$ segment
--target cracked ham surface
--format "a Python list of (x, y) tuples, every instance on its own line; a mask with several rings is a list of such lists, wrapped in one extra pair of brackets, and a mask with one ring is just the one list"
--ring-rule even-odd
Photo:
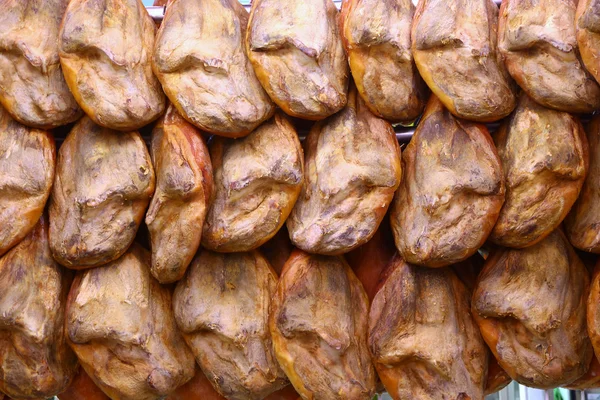
[(49, 206), (50, 226), (50, 244), (54, 258), (61, 264), (74, 269), (82, 269), (100, 266), (115, 260), (125, 253), (134, 239), (155, 189), (155, 176), (149, 152), (139, 132), (124, 133), (101, 127), (87, 117), (83, 117), (73, 128), (64, 141), (58, 154), (55, 180)]
[(170, 287), (160, 285), (150, 272), (150, 254), (138, 244), (134, 244), (123, 256), (101, 268), (88, 269), (77, 273), (69, 294), (66, 309), (66, 326), (68, 343), (75, 352), (83, 368), (93, 381), (113, 400), (155, 400), (163, 398), (191, 379), (195, 371), (194, 357), (177, 328), (172, 308), (172, 296)]
[(65, 308), (68, 292), (73, 278), (72, 273), (55, 262), (51, 254), (48, 241), (48, 218), (44, 214), (27, 236), (0, 259), (0, 391), (17, 400), (44, 398), (53, 397), (66, 389), (74, 377), (77, 366), (77, 359), (67, 343), (65, 328)]
[(506, 0), (501, 3), (498, 32), (498, 46), (509, 72), (522, 89), (539, 104), (558, 110), (574, 113), (583, 113), (592, 112), (600, 107), (600, 87), (582, 63), (576, 38), (575, 17), (578, 0), (545, 0), (541, 1), (519, 0)]
[(473, 293), (472, 304), (473, 314), (483, 336), (502, 368), (516, 381), (529, 387), (552, 388), (570, 384), (583, 375), (588, 369), (593, 353), (586, 326), (586, 307), (590, 285), (589, 273), (561, 231), (557, 230), (535, 245), (522, 249), (499, 248), (492, 252), (479, 276)]
[(224, 397), (234, 400), (260, 400), (289, 384), (287, 378), (279, 366), (272, 349), (272, 341), (268, 326), (269, 310), (277, 282), (277, 276), (267, 260), (257, 251), (242, 253), (218, 253), (202, 250), (194, 260), (185, 278), (177, 284), (173, 300), (173, 305), (176, 321), (187, 343), (192, 350), (200, 367), (216, 390)]
[(273, 347), (279, 363), (297, 392), (306, 399), (368, 400), (375, 393), (375, 374), (367, 348), (368, 298), (361, 284), (343, 258), (339, 256), (312, 255), (299, 250), (294, 250), (285, 265), (272, 300), (269, 326), (273, 340)]
[(343, 254), (367, 242), (375, 233), (385, 215), (402, 178), (401, 153), (393, 128), (388, 122), (374, 115), (366, 106), (355, 88), (351, 88), (347, 105), (343, 110), (331, 117), (314, 125), (305, 141), (305, 176), (301, 194), (286, 223), (293, 245), (308, 252), (329, 255)]
[(58, 36), (58, 51), (65, 79), (78, 104), (94, 122), (104, 127), (127, 132), (141, 128), (158, 118), (165, 108), (165, 97), (159, 82), (152, 72), (151, 61), (155, 40), (155, 24), (140, 0), (70, 0), (68, 4)]
[(151, 273), (161, 284), (172, 283), (182, 278), (200, 245), (203, 224), (210, 204), (213, 191), (213, 173), (209, 153), (201, 133), (196, 128), (181, 117), (172, 105), (153, 129), (150, 150), (156, 177), (156, 189), (146, 213), (145, 220), (150, 235), (152, 255)]
[(15, 121), (0, 105), (0, 256), (4, 254), (12, 247), (19, 243), (33, 228), (38, 222), (41, 216), (52, 188), (56, 166), (56, 147), (54, 137), (50, 132), (27, 127)]
[(487, 128), (483, 125), (459, 119), (453, 116), (436, 97), (432, 95), (421, 121), (411, 141), (403, 153), (402, 164), (404, 173), (403, 180), (395, 196), (391, 212), (391, 224), (397, 247), (403, 259), (410, 263), (430, 267), (445, 267), (464, 260), (471, 256), (484, 244), (496, 222), (505, 197), (505, 186), (500, 159)]
[(338, 12), (332, 0), (307, 0), (301, 1), (275, 0), (256, 0), (252, 2), (245, 43), (248, 55), (258, 79), (271, 98), (283, 111), (292, 116), (312, 120), (320, 120), (337, 112), (345, 106), (347, 99), (349, 69), (338, 24)]

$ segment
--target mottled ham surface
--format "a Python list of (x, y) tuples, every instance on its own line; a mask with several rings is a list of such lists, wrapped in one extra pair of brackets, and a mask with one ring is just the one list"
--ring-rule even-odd
[(368, 298), (360, 282), (342, 257), (311, 255), (295, 249), (285, 265), (272, 301), (269, 325), (273, 340), (273, 345), (278, 361), (298, 393), (306, 399), (357, 400), (369, 400), (375, 392), (375, 374), (367, 346), (368, 312)]
[(0, 103), (16, 120), (28, 126), (44, 129), (49, 129), (72, 122), (79, 118), (82, 112), (70, 91), (63, 75), (58, 52), (58, 31), (69, 0), (4, 0), (2, 4), (2, 12), (0, 16), (0, 76)]
[(536, 102), (550, 108), (573, 113), (592, 112), (600, 107), (600, 87), (582, 63), (576, 38), (575, 14), (578, 0), (504, 0), (500, 10), (498, 34), (498, 47), (504, 58), (509, 72), (522, 89)]
[(515, 93), (516, 88), (505, 67), (496, 43), (497, 39), (498, 9), (492, 0), (421, 0), (417, 6), (412, 27), (412, 50), (419, 72), (432, 91), (442, 102), (446, 108), (456, 116), (470, 120), (485, 122), (498, 120), (506, 116), (512, 111), (516, 104)]
[(155, 189), (155, 176), (149, 152), (139, 132), (124, 133), (101, 127), (87, 117), (83, 117), (73, 128), (63, 143), (58, 154), (56, 173), (50, 204), (50, 245), (55, 259), (65, 266), (76, 269), (96, 267), (117, 259), (127, 250), (133, 241)]
[(422, 113), (427, 99), (428, 91), (415, 65), (411, 49), (411, 29), (415, 8), (411, 0), (346, 0), (342, 2), (341, 16), (342, 36), (347, 53), (350, 67), (356, 86), (362, 98), (373, 113), (390, 121), (412, 121)]
[(301, 194), (286, 224), (293, 244), (307, 252), (330, 255), (343, 254), (367, 242), (375, 233), (385, 215), (402, 178), (400, 148), (391, 125), (371, 112), (352, 87), (347, 105), (343, 110), (331, 117), (314, 125), (306, 139), (305, 148), (306, 173)]
[(0, 391), (17, 400), (26, 399), (50, 398), (65, 390), (75, 375), (78, 360), (67, 344), (65, 328), (65, 307), (68, 293), (72, 280), (72, 273), (55, 262), (52, 257), (48, 241), (48, 219), (44, 215), (27, 236), (0, 259)]
[(165, 97), (159, 82), (152, 72), (151, 61), (155, 39), (155, 24), (140, 0), (70, 0), (58, 36), (58, 52), (66, 81), (77, 102), (89, 117), (96, 123), (107, 128), (125, 131), (138, 129), (158, 118), (165, 108)]
[(78, 272), (71, 288), (66, 309), (66, 325), (68, 341), (86, 372), (92, 379), (110, 398), (118, 400), (157, 400), (165, 397), (192, 378), (195, 371), (194, 357), (177, 329), (172, 309), (171, 290), (154, 279), (150, 272), (150, 253), (135, 243), (122, 257), (101, 268), (96, 268)]
[(50, 132), (29, 128), (16, 121), (0, 106), (0, 256), (22, 240), (33, 228), (39, 221), (51, 191), (55, 173), (56, 151), (54, 138)]
[(172, 0), (169, 5), (157, 34), (152, 64), (153, 69), (168, 97), (185, 118), (203, 130), (229, 137), (238, 137), (246, 135), (274, 114), (275, 108), (269, 97), (262, 87), (246, 54), (244, 43), (248, 21), (248, 13), (238, 0)]
[(166, 113), (153, 129), (151, 143), (151, 155), (156, 177), (156, 189), (145, 218), (151, 240), (152, 260), (151, 272), (160, 283), (171, 283), (182, 278), (200, 245), (202, 229), (213, 191), (213, 180), (210, 156), (201, 132), (179, 115), (173, 106), (169, 106)]
[(273, 101), (289, 115), (312, 120), (319, 120), (331, 115), (343, 108), (347, 100), (349, 69), (338, 24), (338, 12), (332, 0), (309, 0), (299, 1), (277, 0), (254, 0), (252, 4), (246, 37), (247, 54), (262, 85)]

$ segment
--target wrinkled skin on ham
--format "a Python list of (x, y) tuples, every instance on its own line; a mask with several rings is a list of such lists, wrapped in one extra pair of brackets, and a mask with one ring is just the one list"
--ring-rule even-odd
[(575, 20), (576, 36), (582, 62), (586, 68), (599, 83), (600, 79), (600, 2), (597, 0), (579, 0), (576, 11)]
[[(477, 278), (484, 265), (484, 258), (477, 254), (466, 260), (450, 266), (456, 275), (463, 283), (469, 292), (469, 301), (473, 290), (476, 284)], [(499, 391), (508, 385), (512, 380), (499, 364), (488, 347), (488, 367), (487, 378), (484, 393), (485, 396)]]
[(347, 106), (337, 114), (314, 125), (305, 142), (305, 154), (306, 173), (301, 194), (286, 224), (293, 244), (307, 252), (329, 255), (343, 254), (367, 242), (374, 234), (385, 215), (402, 178), (401, 157), (400, 150), (393, 128), (389, 123), (373, 114), (358, 95), (356, 89), (351, 88)]
[(165, 97), (159, 82), (153, 74), (151, 64), (155, 38), (155, 25), (140, 0), (71, 0), (68, 4), (58, 36), (59, 55), (65, 79), (78, 104), (95, 123), (107, 128), (124, 131), (130, 131), (138, 129), (158, 118), (165, 108)]
[(498, 9), (492, 0), (424, 0), (418, 2), (412, 26), (412, 52), (419, 72), (432, 91), (450, 112), (458, 117), (481, 122), (488, 122), (498, 120), (508, 115), (516, 105), (515, 93), (516, 88), (505, 67), (496, 44), (497, 37)]
[(309, 0), (299, 1), (277, 0), (256, 0), (252, 3), (245, 43), (248, 56), (262, 85), (271, 98), (283, 111), (292, 116), (312, 120), (319, 120), (334, 114), (345, 106), (347, 99), (349, 69), (338, 25), (338, 12), (332, 0)]
[(342, 257), (311, 255), (296, 249), (285, 265), (272, 301), (269, 323), (275, 353), (280, 364), (296, 390), (305, 399), (369, 400), (375, 392), (375, 375), (367, 348), (368, 298), (360, 282)]
[(264, 123), (249, 135), (238, 140), (215, 137), (210, 146), (210, 154), (214, 171), (215, 193), (203, 228), (202, 243), (205, 248), (220, 252), (241, 252), (256, 249), (273, 237), (283, 225), (297, 200), (303, 183), (304, 169), (303, 151), (295, 129), (284, 114), (278, 112), (272, 119)]
[(123, 133), (98, 126), (87, 117), (83, 117), (73, 128), (61, 146), (58, 156), (55, 181), (49, 207), (50, 221), (50, 244), (54, 258), (61, 264), (74, 269), (92, 268), (115, 260), (125, 253), (134, 239), (155, 188), (155, 176), (149, 153), (143, 140), (138, 132)]
[(404, 151), (402, 160), (403, 180), (396, 194), (391, 211), (391, 224), (397, 247), (403, 259), (410, 263), (430, 267), (448, 266), (466, 259), (474, 254), (484, 243), (495, 224), (504, 201), (505, 189), (500, 159), (486, 126), (455, 118), (438, 99), (432, 96), (419, 125), (411, 141)]
[(561, 231), (557, 230), (536, 245), (523, 249), (497, 248), (488, 258), (480, 275), (473, 294), (472, 305), (473, 314), (483, 336), (502, 368), (515, 380), (529, 387), (554, 388), (569, 384), (579, 378), (587, 371), (593, 354), (586, 326), (586, 305), (589, 289), (589, 278), (587, 270)]
[(600, 261), (595, 266), (593, 273), (589, 296), (587, 300), (587, 327), (589, 336), (591, 340), (595, 355), (591, 363), (589, 371), (573, 384), (573, 385), (592, 387), (600, 387), (600, 365), (598, 362), (598, 355), (600, 355), (600, 268)]
[(577, 0), (544, 0), (540, 1), (522, 0), (504, 0), (501, 5), (498, 32), (498, 47), (504, 58), (508, 71), (523, 90), (537, 103), (553, 109), (574, 113), (592, 112), (600, 107), (600, 86), (582, 65), (576, 38), (575, 19)]
[(171, 283), (182, 278), (200, 245), (202, 229), (213, 189), (212, 167), (208, 150), (200, 132), (178, 114), (173, 106), (169, 106), (167, 112), (158, 123), (152, 132), (151, 149), (152, 160), (156, 176), (156, 189), (147, 212), (145, 220), (150, 234), (152, 253), (152, 274), (161, 283)]
[(427, 87), (420, 76), (413, 59), (411, 48), (410, 30), (415, 9), (411, 0), (345, 0), (342, 4), (340, 19), (342, 36), (354, 82), (365, 103), (374, 114), (391, 121), (411, 121), (416, 119), (424, 109), (428, 93)]
[(0, 390), (15, 400), (45, 398), (52, 397), (66, 389), (76, 373), (77, 359), (67, 344), (65, 328), (65, 307), (67, 296), (72, 280), (72, 274), (54, 261), (51, 254), (48, 241), (48, 223), (47, 216), (42, 216), (31, 232), (23, 240), (0, 259)]
[(589, 124), (586, 130), (587, 138), (589, 145), (589, 166), (587, 175), (579, 196), (566, 219), (565, 222), (566, 233), (572, 245), (587, 252), (600, 253), (600, 180), (596, 178), (600, 175), (600, 116), (595, 116)]
[(28, 126), (43, 129), (49, 129), (72, 122), (79, 118), (82, 112), (70, 91), (63, 76), (58, 53), (58, 44), (56, 39), (63, 16), (69, 1), (65, 0), (5, 0), (2, 4), (2, 13), (0, 17), (0, 91), (0, 103), (18, 121)]
[(584, 130), (578, 118), (567, 113), (549, 109), (539, 105), (523, 93), (515, 112), (501, 126), (494, 139), (502, 164), (506, 185), (506, 199), (490, 238), (495, 243), (503, 246), (520, 248), (530, 246), (542, 240), (561, 224), (579, 195), (585, 179), (589, 164), (588, 145)]
[(384, 273), (380, 288), (373, 301), (369, 315), (369, 347), (375, 367), (386, 389), (394, 400), (407, 399), (466, 399), (483, 400), (486, 382), (488, 357), (487, 348), (470, 313), (470, 292), (450, 269), (430, 269), (411, 265), (396, 256)]
[(248, 13), (238, 0), (172, 0), (169, 5), (157, 35), (152, 64), (153, 69), (168, 97), (184, 117), (202, 130), (229, 137), (245, 136), (273, 115), (275, 109), (274, 105), (258, 80), (247, 56), (244, 42), (248, 20)]
[(16, 121), (0, 106), (0, 256), (4, 254), (12, 247), (21, 241), (33, 228), (39, 221), (52, 188), (55, 173), (56, 151), (54, 138), (50, 132), (29, 128)]
[(174, 295), (173, 304), (176, 321), (187, 343), (194, 353), (196, 360), (209, 380), (221, 395), (231, 400), (260, 400), (288, 384), (286, 376), (280, 368), (273, 352), (271, 334), (268, 328), (269, 307), (277, 282), (277, 276), (265, 258), (257, 251), (242, 253), (221, 254), (203, 250), (194, 260), (185, 278), (178, 283)]
[(195, 371), (194, 358), (177, 329), (172, 309), (171, 290), (154, 279), (150, 272), (150, 253), (135, 243), (122, 257), (103, 267), (78, 272), (71, 288), (66, 309), (66, 326), (69, 344), (75, 352), (82, 366), (98, 387), (114, 400), (153, 400), (163, 398), (191, 379)]

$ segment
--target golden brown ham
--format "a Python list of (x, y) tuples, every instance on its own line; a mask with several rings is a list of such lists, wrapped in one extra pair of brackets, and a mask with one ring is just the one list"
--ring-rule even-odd
[(483, 400), (488, 358), (488, 351), (470, 312), (470, 292), (449, 268), (434, 270), (411, 265), (396, 256), (382, 278), (382, 284), (373, 301), (369, 316), (369, 346), (376, 369), (386, 389), (394, 400), (407, 399), (462, 399)]
[(186, 277), (178, 283), (174, 294), (173, 305), (176, 321), (187, 343), (196, 356), (196, 360), (217, 391), (226, 398), (234, 400), (260, 400), (287, 385), (287, 379), (277, 363), (271, 345), (271, 335), (268, 328), (269, 307), (277, 282), (277, 276), (267, 261), (258, 251), (243, 253), (224, 254), (202, 251), (194, 260)]
[(65, 391), (59, 394), (59, 400), (109, 400), (109, 397), (99, 388), (95, 384), (82, 367), (78, 372), (69, 386)]
[(58, 35), (60, 59), (66, 81), (77, 102), (90, 118), (99, 125), (112, 129), (127, 131), (138, 129), (156, 119), (165, 109), (165, 99), (159, 82), (153, 74), (151, 66), (151, 58), (154, 46), (155, 26), (140, 0), (70, 0)]
[(56, 176), (50, 203), (50, 244), (55, 260), (68, 267), (78, 269), (95, 267), (115, 260), (123, 254), (133, 241), (154, 190), (155, 178), (150, 156), (141, 136), (137, 132), (123, 133), (98, 126), (85, 116), (76, 124), (63, 143), (58, 154)]
[(498, 32), (498, 47), (504, 58), (509, 72), (522, 89), (534, 100), (544, 106), (563, 111), (575, 113), (591, 112), (600, 107), (600, 86), (586, 70), (582, 64), (576, 39), (575, 19), (577, 0), (544, 0), (540, 1), (522, 0), (504, 0), (501, 5)]
[(65, 319), (64, 310), (72, 277), (71, 273), (60, 266), (52, 258), (48, 242), (48, 226), (47, 217), (43, 216), (28, 236), (0, 259), (0, 390), (14, 399), (26, 399), (49, 398), (65, 390), (76, 373), (77, 359), (67, 344), (64, 325)]
[(502, 164), (506, 188), (506, 199), (490, 238), (495, 243), (503, 246), (520, 248), (532, 245), (542, 240), (561, 224), (579, 195), (588, 167), (588, 146), (583, 127), (578, 118), (567, 113), (549, 109), (539, 105), (523, 94), (513, 115), (502, 124), (494, 139)]
[(428, 92), (427, 88), (420, 76), (413, 59), (411, 48), (410, 30), (415, 8), (411, 0), (344, 0), (342, 4), (341, 17), (342, 35), (354, 81), (359, 92), (366, 104), (374, 114), (391, 121), (412, 121), (420, 115), (425, 105)]
[(150, 234), (152, 253), (152, 274), (160, 283), (171, 283), (182, 278), (200, 245), (202, 229), (213, 189), (212, 167), (208, 150), (200, 132), (180, 116), (173, 106), (169, 106), (167, 112), (155, 127), (152, 133), (151, 153), (156, 177), (156, 189), (145, 219)]
[(580, 387), (583, 388), (600, 387), (600, 365), (598, 362), (598, 357), (600, 354), (600, 262), (598, 262), (593, 271), (592, 280), (590, 286), (590, 292), (587, 301), (587, 329), (595, 354), (589, 368), (588, 372), (572, 384), (576, 388)]
[(54, 178), (56, 157), (55, 143), (52, 134), (46, 131), (28, 128), (13, 120), (7, 112), (0, 106), (0, 256), (22, 240), (33, 228), (40, 218), (51, 190)]
[[(476, 284), (477, 278), (484, 265), (484, 258), (478, 254), (476, 254), (466, 260), (451, 266), (453, 271), (469, 291), (469, 301), (473, 290)], [(490, 350), (486, 347), (489, 354), (488, 359), (488, 367), (486, 383), (484, 393), (486, 395), (497, 392), (508, 385), (512, 380), (504, 370), (500, 366)]]
[(597, 176), (600, 176), (600, 116), (595, 116), (586, 129), (589, 146), (589, 164), (588, 173), (578, 198), (571, 210), (565, 221), (566, 233), (572, 245), (587, 252), (600, 253), (600, 181)]
[(277, 286), (277, 290), (273, 298), (269, 324), (277, 359), (298, 393), (305, 399), (352, 400), (369, 400), (375, 392), (375, 375), (367, 348), (368, 298), (362, 286), (346, 262), (341, 257), (310, 255), (299, 250), (295, 250), (286, 264)]
[[(286, 263), (294, 249), (293, 245), (291, 243), (287, 229), (284, 225), (277, 233), (277, 234), (260, 248), (260, 251), (268, 261), (278, 276), (280, 276)], [(300, 396), (295, 390), (293, 385), (289, 385), (284, 388), (273, 393), (266, 397), (265, 400), (300, 400)]]
[(303, 153), (296, 131), (284, 113), (277, 113), (272, 119), (266, 122), (246, 137), (238, 140), (214, 137), (210, 147), (210, 152), (214, 173), (215, 192), (212, 203), (207, 215), (202, 234), (202, 245), (208, 249), (221, 252), (237, 252), (253, 250), (272, 238), (284, 223), (295, 204), (301, 189), (304, 173)]
[(262, 87), (245, 52), (244, 40), (248, 21), (248, 13), (238, 0), (174, 0), (170, 3), (156, 38), (155, 52), (152, 61), (153, 68), (167, 95), (183, 116), (201, 129), (220, 135), (231, 137), (239, 137), (248, 134), (263, 122), (271, 117), (275, 108), (267, 94)]
[(403, 156), (403, 180), (395, 198), (391, 213), (391, 224), (397, 246), (403, 259), (410, 263), (432, 267), (448, 266), (470, 257), (482, 246), (494, 226), (503, 203), (505, 190), (500, 160), (491, 138), (485, 126), (457, 119), (446, 109), (438, 99), (432, 96), (420, 123)]
[(474, 291), (472, 303), (473, 313), (483, 336), (502, 368), (515, 380), (530, 387), (551, 388), (567, 385), (582, 376), (587, 370), (593, 354), (586, 328), (586, 304), (589, 287), (588, 272), (561, 231), (557, 230), (537, 244), (521, 250), (499, 248), (487, 259)]
[(576, 38), (582, 61), (585, 67), (593, 76), (600, 83), (600, 2), (597, 0), (579, 0), (577, 6), (575, 18)]
[(73, 282), (66, 308), (66, 324), (69, 342), (86, 372), (103, 391), (114, 400), (152, 400), (164, 397), (191, 379), (194, 374), (194, 358), (177, 329), (172, 310), (170, 289), (159, 284), (150, 274), (150, 254), (135, 243), (125, 255), (104, 267), (80, 271)]
[(338, 12), (332, 0), (309, 0), (299, 1), (277, 0), (253, 0), (246, 37), (247, 54), (262, 85), (273, 101), (289, 115), (312, 120), (319, 120), (338, 112), (346, 103), (349, 70), (338, 26)]
[(0, 16), (0, 86), (0, 104), (5, 107), (16, 120), (28, 126), (45, 129), (52, 128), (72, 122), (78, 118), (82, 113), (64, 79), (59, 59), (57, 38), (60, 25), (69, 0), (5, 0), (2, 4), (2, 12)]
[(392, 127), (388, 122), (373, 115), (353, 88), (349, 95), (348, 105), (340, 112), (324, 121), (317, 123), (311, 130), (305, 142), (306, 153), (305, 158), (306, 172), (302, 192), (287, 222), (292, 243), (307, 252), (334, 255), (345, 253), (365, 243), (373, 236), (386, 213), (395, 191), (400, 183), (402, 174), (400, 149)]
[(412, 50), (415, 61), (421, 75), (430, 88), (448, 110), (458, 117), (481, 122), (495, 121), (508, 115), (516, 105), (515, 86), (506, 70), (496, 44), (497, 36), (498, 9), (492, 0), (423, 0), (418, 3), (412, 27)]

